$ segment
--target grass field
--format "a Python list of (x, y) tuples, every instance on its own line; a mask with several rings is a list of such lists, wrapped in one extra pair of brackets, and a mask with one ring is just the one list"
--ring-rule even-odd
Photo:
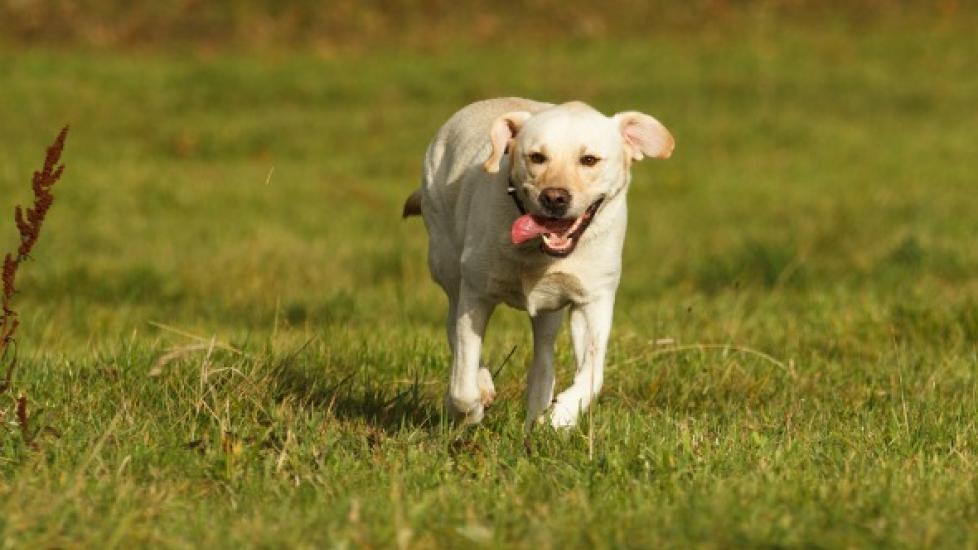
[[(65, 174), (33, 260), (22, 268), (17, 305), (22, 317), (14, 391), (0, 396), (0, 542), (3, 548), (168, 546), (511, 547), (963, 547), (978, 547), (978, 204), (976, 14), (946, 19), (896, 19), (855, 26), (829, 20), (808, 24), (758, 17), (736, 27), (654, 33), (645, 39), (566, 39), (528, 50), (489, 44), (436, 53), (391, 47), (327, 57), (284, 51), (185, 55), (7, 48), (0, 56), (0, 247), (11, 248), (17, 235), (6, 212), (30, 199), (28, 181), (58, 129), (70, 121)], [(427, 274), (423, 225), (398, 219), (402, 199), (416, 186), (426, 142), (452, 111), (477, 98), (511, 94), (551, 100), (584, 99), (606, 112), (639, 108), (662, 119), (678, 140), (672, 160), (639, 164), (630, 194), (631, 220), (604, 390), (589, 422), (568, 433), (522, 433), (524, 373), (531, 353), (528, 324), (520, 312), (498, 310), (491, 326), (485, 353), (494, 366), (518, 346), (496, 381), (500, 396), (482, 426), (460, 431), (441, 416), (449, 356), (442, 332), (445, 301)], [(569, 381), (572, 356), (566, 334), (560, 338), (558, 386)], [(17, 392), (28, 397), (30, 425), (22, 431), (12, 411)]]

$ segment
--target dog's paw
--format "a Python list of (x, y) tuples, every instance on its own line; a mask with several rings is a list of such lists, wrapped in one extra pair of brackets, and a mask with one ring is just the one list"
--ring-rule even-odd
[(580, 410), (580, 406), (578, 402), (566, 403), (562, 403), (559, 399), (552, 406), (548, 414), (549, 422), (552, 427), (556, 429), (565, 429), (573, 427), (577, 424)]
[(445, 408), (451, 418), (456, 422), (466, 425), (477, 424), (481, 422), (484, 416), (484, 404), (479, 400), (474, 401), (455, 399), (448, 395), (445, 399)]
[(496, 391), (493, 382), (491, 373), (487, 368), (483, 367), (478, 370), (477, 382), (479, 389), (481, 403), (485, 407), (490, 406), (496, 397)]

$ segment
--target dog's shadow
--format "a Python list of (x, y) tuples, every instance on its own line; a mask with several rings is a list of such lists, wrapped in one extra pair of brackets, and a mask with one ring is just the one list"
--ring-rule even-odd
[(405, 384), (384, 384), (373, 380), (361, 371), (351, 371), (340, 377), (326, 377), (309, 369), (283, 363), (274, 371), (271, 381), (277, 401), (291, 399), (301, 404), (323, 410), (340, 420), (349, 421), (359, 421), (388, 434), (407, 429), (429, 431), (442, 424), (442, 409), (438, 399), (425, 390), (425, 381), (416, 378)]

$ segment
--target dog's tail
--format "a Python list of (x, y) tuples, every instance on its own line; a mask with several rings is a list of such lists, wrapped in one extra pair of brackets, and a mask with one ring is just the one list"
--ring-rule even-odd
[(407, 218), (413, 216), (420, 216), (422, 213), (422, 196), (421, 191), (419, 188), (409, 196), (406, 200), (403, 207), (402, 218)]

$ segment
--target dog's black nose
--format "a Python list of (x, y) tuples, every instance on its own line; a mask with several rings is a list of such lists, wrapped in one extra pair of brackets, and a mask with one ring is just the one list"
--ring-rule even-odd
[(540, 198), (541, 206), (551, 214), (556, 217), (563, 216), (567, 211), (570, 205), (571, 199), (570, 193), (567, 190), (559, 188), (546, 188), (541, 191)]

